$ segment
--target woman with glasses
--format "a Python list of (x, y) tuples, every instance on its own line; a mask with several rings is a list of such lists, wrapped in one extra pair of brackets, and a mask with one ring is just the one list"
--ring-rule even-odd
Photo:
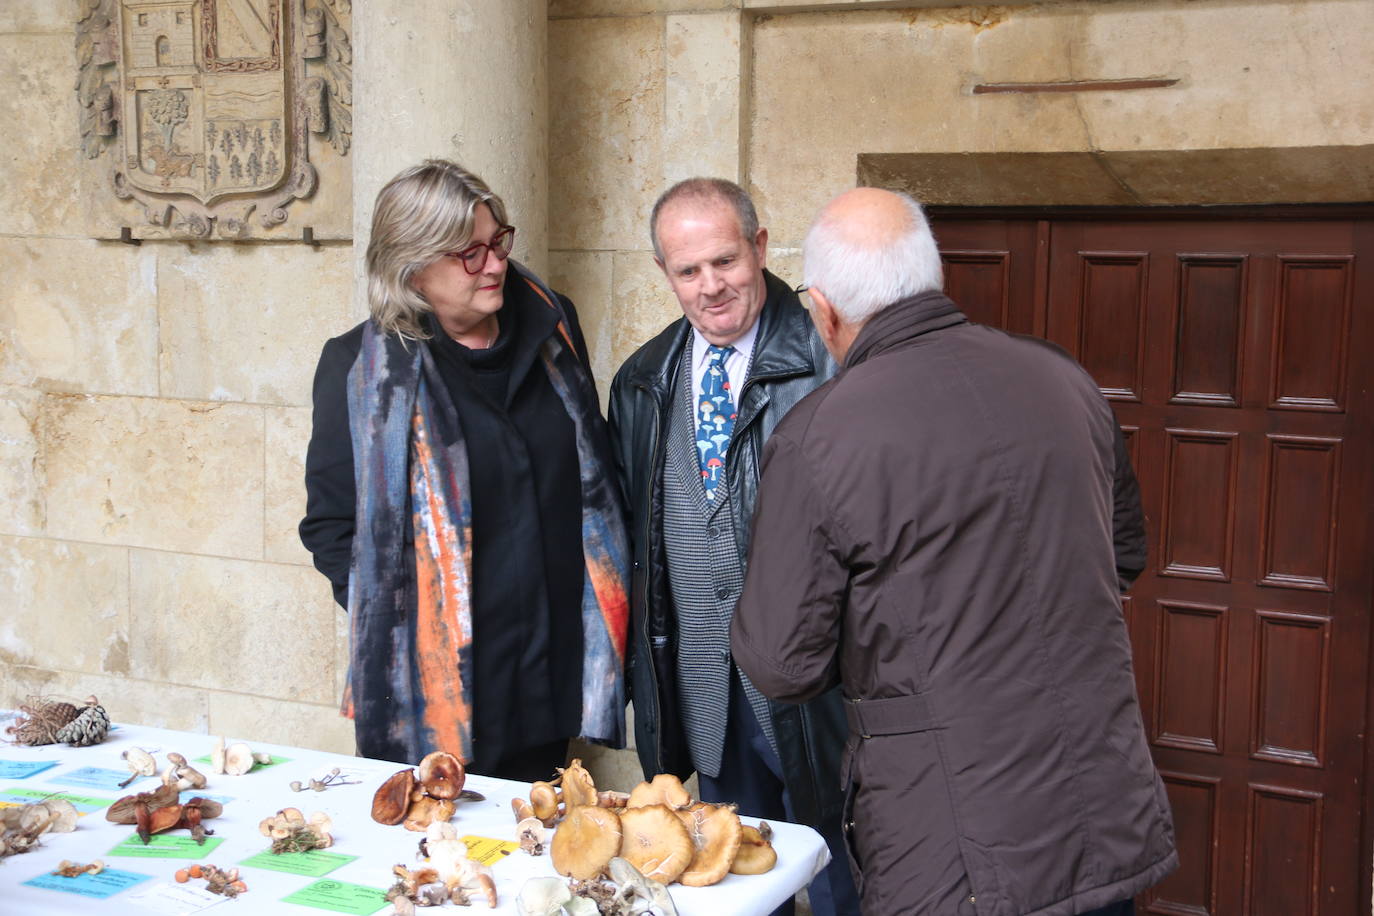
[(350, 618), (350, 670), (343, 711), (354, 718), (359, 755), (411, 763), (440, 748), (462, 757), (471, 771), (526, 781), (551, 777), (574, 735), (620, 747), (624, 738), (622, 673), (627, 613), (627, 552), (618, 492), (584, 343), (571, 302), (510, 257), (515, 233), (502, 202), (481, 179), (450, 161), (428, 160), (397, 175), (378, 194), (366, 258), (370, 320), (325, 344), (314, 382), (313, 429), (306, 462), (307, 512), (299, 532)]

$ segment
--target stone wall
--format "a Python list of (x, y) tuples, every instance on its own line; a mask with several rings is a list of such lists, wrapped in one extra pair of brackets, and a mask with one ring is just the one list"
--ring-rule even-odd
[(0, 131), (7, 155), (0, 190), (0, 261), (6, 268), (0, 295), (0, 537), (0, 595), (6, 610), (0, 629), (0, 707), (16, 704), (29, 694), (97, 695), (117, 719), (352, 752), (351, 726), (336, 712), (343, 671), (341, 618), (294, 532), (303, 510), (302, 458), (309, 431), (310, 379), (322, 340), (352, 325), (350, 245), (144, 242), (141, 246), (88, 240), (75, 176), (78, 152), (72, 28), (76, 4), (15, 0), (0, 8)]
[[(100, 696), (118, 719), (340, 750), (351, 750), (351, 727), (335, 713), (343, 672), (344, 621), (296, 538), (311, 375), (321, 342), (356, 322), (350, 245), (147, 243), (137, 246), (87, 240), (73, 172), (78, 134), (73, 93), (72, 4), (9, 0), (0, 9), (0, 131), (7, 153), (0, 197), (0, 428), (0, 543), (0, 706), (39, 692)], [(655, 196), (674, 180), (703, 172), (739, 179), (754, 192), (771, 235), (770, 266), (791, 282), (799, 279), (797, 249), (810, 216), (828, 197), (855, 184), (865, 157), (900, 156), (929, 168), (932, 156), (1265, 149), (1368, 150), (1374, 142), (1374, 5), (1364, 0), (1116, 0), (950, 8), (928, 0), (902, 7), (859, 0), (548, 0), (548, 277), (578, 303), (603, 395), (619, 362), (679, 313), (649, 252), (647, 217)], [(1166, 88), (1086, 92), (976, 94), (975, 84), (1148, 78), (1177, 79)], [(629, 756), (597, 755), (617, 784), (635, 772)], [(1208, 177), (1199, 167), (1176, 178), (1183, 200)], [(974, 200), (978, 176), (965, 172), (951, 202)], [(1374, 198), (1352, 170), (1351, 197)]]

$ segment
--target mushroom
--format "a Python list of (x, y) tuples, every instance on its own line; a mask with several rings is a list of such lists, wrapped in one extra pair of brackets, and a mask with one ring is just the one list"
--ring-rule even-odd
[(371, 812), (373, 820), (386, 825), (399, 824), (404, 820), (411, 803), (411, 796), (417, 785), (414, 770), (409, 768), (397, 772), (383, 782), (374, 795)]
[(772, 829), (766, 822), (760, 822), (760, 826), (756, 828), (746, 825), (742, 827), (740, 847), (729, 871), (734, 874), (749, 875), (766, 873), (776, 864), (777, 854), (771, 843)]
[(732, 805), (704, 805), (691, 811), (676, 812), (686, 828), (695, 849), (690, 864), (678, 879), (684, 886), (708, 886), (719, 882), (730, 870), (741, 844), (742, 825)]
[(318, 837), (318, 844), (316, 848), (327, 848), (333, 845), (332, 828), (332, 820), (325, 812), (317, 812), (312, 814), (306, 826)]
[(650, 782), (642, 782), (631, 791), (626, 807), (633, 808), (656, 804), (663, 804), (671, 808), (681, 808), (691, 804), (692, 798), (677, 776), (667, 773), (660, 773)]
[(440, 799), (456, 799), (461, 791), (465, 780), (465, 769), (458, 757), (443, 751), (435, 751), (425, 756), (420, 762), (418, 778), (427, 795)]
[(567, 903), (573, 899), (573, 893), (561, 879), (549, 877), (537, 877), (526, 880), (516, 898), (517, 913), (521, 916), (559, 916), (564, 910)]
[(446, 823), (453, 815), (456, 809), (455, 803), (448, 799), (440, 799), (422, 795), (419, 799), (412, 801), (402, 825), (407, 829), (423, 833), (433, 822)]
[(529, 802), (525, 799), (517, 796), (511, 799), (510, 805), (515, 816), (517, 823), (526, 819), (535, 817), (534, 811)]
[(224, 752), (223, 772), (229, 775), (238, 776), (248, 773), (253, 767), (255, 763), (251, 749), (247, 744), (240, 742), (228, 746)]
[[(487, 866), (468, 858), (466, 844), (459, 838), (453, 826), (445, 822), (436, 822), (426, 827), (425, 852), (431, 865), (456, 899), (458, 891), (483, 893), (490, 908), (496, 908), (498, 900), (495, 884)], [(451, 801), (437, 800), (450, 805)]]
[(578, 806), (571, 809), (555, 832), (550, 848), (551, 859), (554, 870), (561, 874), (584, 880), (599, 877), (609, 861), (621, 849), (623, 824), (614, 811), (592, 806)]
[(124, 788), (139, 778), (154, 775), (157, 771), (156, 759), (149, 752), (137, 747), (124, 750), (121, 755), (132, 775), (127, 779), (119, 784), (119, 788)]
[(633, 865), (646, 877), (667, 885), (679, 877), (693, 860), (695, 850), (687, 829), (672, 808), (661, 804), (628, 807), (621, 812), (622, 837), (619, 855)]
[(225, 774), (226, 755), (225, 740), (222, 736), (217, 736), (211, 751), (211, 768), (213, 773), (218, 774)]
[(162, 780), (165, 785), (176, 785), (180, 790), (205, 788), (207, 782), (206, 778), (202, 773), (191, 767), (183, 755), (174, 752), (166, 754), (170, 766), (163, 772)]
[(79, 814), (76, 808), (69, 800), (52, 798), (40, 803), (33, 807), (43, 809), (47, 817), (46, 831), (57, 833), (71, 832), (75, 830), (78, 822)]
[(666, 887), (658, 882), (648, 879), (623, 857), (612, 857), (608, 867), (611, 878), (618, 886), (618, 895), (623, 899), (633, 896), (645, 901), (651, 911), (659, 916), (678, 916), (675, 905)]
[(522, 850), (531, 855), (538, 856), (544, 854), (545, 846), (546, 828), (538, 818), (529, 817), (520, 821), (516, 827), (516, 836)]
[(569, 766), (561, 770), (562, 801), (566, 809), (577, 805), (598, 805), (597, 791), (591, 775), (582, 765), (580, 759), (574, 758)]
[(606, 790), (597, 792), (597, 798), (596, 805), (608, 808), (622, 808), (626, 807), (630, 797), (629, 793), (622, 792), (611, 790)]
[(534, 812), (534, 816), (545, 822), (545, 824), (551, 826), (558, 816), (559, 797), (553, 783), (546, 781), (537, 781), (532, 783), (529, 795), (531, 805)]

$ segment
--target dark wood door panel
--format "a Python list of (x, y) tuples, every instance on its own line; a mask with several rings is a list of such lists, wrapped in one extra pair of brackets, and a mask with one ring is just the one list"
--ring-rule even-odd
[(1374, 589), (1374, 364), (1364, 358), (1374, 341), (1374, 220), (1359, 219), (1057, 219), (941, 220), (937, 225), (954, 296), (974, 319), (1046, 337), (1065, 347), (1091, 372), (1118, 415), (1141, 486), (1150, 540), (1150, 566), (1123, 602), (1147, 732), (1174, 807), (1182, 868), (1141, 899), (1144, 911), (1163, 914), (1335, 914), (1370, 913), (1372, 840), (1367, 710), (1371, 701), (1370, 620)]

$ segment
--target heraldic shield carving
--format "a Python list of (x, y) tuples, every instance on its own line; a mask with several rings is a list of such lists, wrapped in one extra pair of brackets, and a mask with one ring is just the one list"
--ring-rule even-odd
[(157, 236), (247, 239), (288, 221), (291, 202), (313, 196), (319, 176), (310, 159), (312, 136), (332, 147), (335, 158), (347, 154), (351, 131), (351, 49), (347, 35), (349, 0), (83, 0), (77, 38), (81, 74), (77, 89), (82, 108), (83, 149), (89, 159), (109, 158), (109, 186), (117, 198), (139, 204), (147, 228), (162, 227)]

